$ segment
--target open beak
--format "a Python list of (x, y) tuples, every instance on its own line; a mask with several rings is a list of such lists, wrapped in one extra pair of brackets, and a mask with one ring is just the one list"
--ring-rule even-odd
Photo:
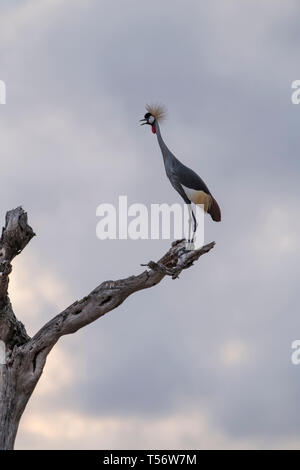
[(143, 125), (147, 124), (147, 120), (144, 118), (142, 119), (138, 122), (143, 122), (139, 125)]

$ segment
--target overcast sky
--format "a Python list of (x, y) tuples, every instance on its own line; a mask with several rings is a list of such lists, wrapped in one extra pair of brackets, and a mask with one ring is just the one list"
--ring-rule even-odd
[(177, 157), (201, 175), (221, 205), (223, 220), (219, 225), (206, 218), (205, 241), (216, 240), (216, 248), (175, 281), (166, 278), (158, 287), (131, 296), (121, 307), (75, 334), (62, 339), (50, 355), (43, 375), (23, 417), (16, 445), (17, 449), (158, 448), (300, 448), (300, 366), (291, 364), (291, 341), (300, 338), (299, 283), (300, 226), (299, 215), (299, 129), (300, 107), (291, 103), (291, 82), (299, 78), (300, 6), (298, 0), (187, 0), (183, 1), (93, 0), (0, 0), (0, 79), (7, 83), (7, 105), (0, 105), (1, 153), (0, 215), (3, 222), (6, 210), (22, 204), (37, 235), (15, 263), (9, 290), (16, 314), (32, 335), (48, 319), (107, 279), (116, 279), (141, 272), (140, 264), (157, 258), (169, 248), (170, 241), (101, 241), (96, 238), (96, 208), (101, 202), (117, 203), (119, 195), (127, 195), (129, 203), (181, 202), (166, 178), (156, 139), (148, 127), (138, 127), (147, 102), (160, 101), (168, 107), (168, 118), (161, 128), (164, 138)]

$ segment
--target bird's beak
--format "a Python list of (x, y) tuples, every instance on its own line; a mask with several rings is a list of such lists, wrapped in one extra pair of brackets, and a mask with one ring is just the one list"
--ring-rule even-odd
[[(140, 125), (144, 125), (147, 124), (147, 120), (144, 118), (142, 119), (138, 122), (142, 122)], [(144, 120), (146, 122), (143, 122)]]

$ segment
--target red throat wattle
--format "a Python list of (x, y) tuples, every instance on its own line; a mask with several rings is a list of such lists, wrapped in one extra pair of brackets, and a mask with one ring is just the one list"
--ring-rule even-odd
[(156, 132), (155, 125), (152, 125), (152, 133), (155, 134), (156, 134)]

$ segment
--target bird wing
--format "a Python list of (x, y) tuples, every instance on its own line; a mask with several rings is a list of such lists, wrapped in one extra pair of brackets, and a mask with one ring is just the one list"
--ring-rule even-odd
[(179, 165), (176, 165), (176, 174), (177, 178), (181, 184), (182, 185), (188, 188), (199, 191), (202, 191), (209, 195), (211, 194), (207, 186), (203, 180), (201, 179), (199, 175), (189, 168), (178, 161)]
[(209, 213), (214, 221), (221, 221), (221, 212), (218, 203), (211, 194), (205, 182), (192, 170), (177, 160), (176, 169), (174, 170), (173, 181), (175, 184), (172, 183), (175, 188), (183, 198), (185, 202), (190, 201), (196, 204), (203, 204), (205, 212)]

